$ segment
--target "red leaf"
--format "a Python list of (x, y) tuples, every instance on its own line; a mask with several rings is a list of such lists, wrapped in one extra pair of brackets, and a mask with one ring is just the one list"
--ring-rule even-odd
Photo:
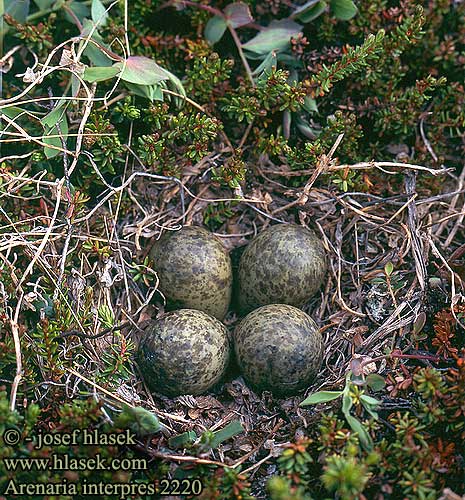
[(233, 28), (237, 28), (248, 24), (252, 22), (253, 20), (249, 7), (249, 6), (241, 2), (230, 4), (224, 9), (225, 16), (228, 22)]

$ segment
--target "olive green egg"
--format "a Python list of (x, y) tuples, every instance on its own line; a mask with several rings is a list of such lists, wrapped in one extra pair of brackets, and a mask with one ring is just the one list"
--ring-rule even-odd
[(293, 224), (280, 224), (267, 229), (256, 236), (246, 248), (239, 261), (237, 296), (240, 314), (245, 314), (261, 306), (268, 304), (287, 304), (299, 307), (303, 306), (319, 289), (326, 275), (327, 267), (325, 251), (321, 241), (312, 230)]
[(219, 239), (210, 232), (203, 228), (195, 226), (185, 226), (180, 231), (168, 231), (157, 241), (152, 245), (151, 254), (159, 280), (159, 289), (167, 300), (167, 310), (185, 308), (201, 310), (221, 320), (227, 313), (231, 299), (232, 289), (232, 268), (229, 254)]
[(167, 312), (149, 324), (139, 338), (139, 344), (136, 355), (137, 361), (146, 382), (150, 390), (173, 397), (185, 394), (199, 395), (207, 391), (219, 381), (225, 372), (230, 358), (231, 342), (229, 333), (225, 326), (217, 319), (201, 311), (190, 309), (182, 309), (177, 311)]
[(256, 309), (250, 313), (239, 323), (234, 332), (233, 342), (238, 365), (247, 383), (257, 390), (268, 390), (279, 396), (290, 396), (309, 386), (315, 379), (319, 371), (323, 359), (324, 347), (322, 336), (314, 320), (301, 310), (287, 304), (271, 304)]

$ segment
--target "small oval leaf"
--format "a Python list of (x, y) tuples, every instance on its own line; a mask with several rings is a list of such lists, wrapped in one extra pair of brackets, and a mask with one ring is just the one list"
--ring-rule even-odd
[(330, 5), (331, 9), (335, 16), (337, 18), (341, 20), (348, 20), (355, 16), (357, 12), (357, 8), (352, 0), (331, 0)]
[(360, 400), (370, 406), (374, 407), (378, 407), (381, 403), (380, 401), (368, 395), (364, 394), (363, 394), (360, 396)]
[(264, 29), (253, 38), (243, 45), (243, 48), (251, 52), (262, 55), (266, 55), (273, 50), (280, 51), (287, 49), (289, 47), (291, 38), (301, 32), (302, 26), (289, 19), (283, 19), (285, 20), (272, 21), (268, 27)]
[(233, 28), (237, 28), (248, 24), (252, 22), (253, 18), (250, 11), (249, 6), (241, 2), (237, 2), (229, 5), (225, 7), (224, 12), (226, 16), (227, 21)]
[(105, 26), (108, 18), (108, 13), (106, 9), (101, 0), (92, 0), (91, 9), (91, 13), (92, 21), (98, 26)]
[(371, 437), (368, 432), (360, 421), (354, 417), (350, 415), (346, 415), (346, 419), (350, 426), (352, 430), (358, 434), (360, 442), (362, 446), (365, 450), (371, 450), (373, 446), (373, 442)]
[(143, 85), (154, 85), (170, 78), (166, 71), (162, 68), (153, 60), (144, 56), (131, 56), (124, 62), (119, 62), (113, 65), (114, 68), (122, 69), (121, 79), (128, 82)]
[(385, 387), (386, 383), (383, 377), (377, 374), (370, 374), (366, 377), (366, 381), (367, 385), (374, 391), (378, 391), (381, 390)]
[(302, 402), (301, 402), (299, 406), (304, 406), (322, 403), (331, 401), (336, 399), (344, 393), (341, 391), (320, 391), (313, 394), (308, 397)]
[(394, 267), (392, 263), (390, 261), (386, 263), (384, 269), (386, 275), (389, 276), (392, 274)]
[(427, 317), (425, 312), (423, 311), (421, 312), (420, 312), (416, 319), (415, 319), (413, 327), (413, 331), (415, 334), (419, 334), (425, 325)]
[(216, 43), (222, 38), (227, 27), (227, 23), (223, 18), (219, 16), (215, 16), (208, 21), (205, 27), (204, 34), (207, 41), (212, 45)]
[(307, 23), (312, 21), (321, 15), (325, 10), (328, 4), (324, 1), (313, 0), (308, 2), (295, 11), (294, 12), (292, 17), (298, 20), (303, 23)]
[(120, 73), (120, 68), (113, 66), (108, 67), (86, 67), (84, 73), (83, 78), (84, 80), (92, 83), (93, 82), (105, 81), (114, 77)]
[(5, 2), (4, 7), (4, 12), (8, 14), (12, 17), (17, 21), (21, 23), (25, 23), (30, 9), (30, 4), (29, 0), (11, 0)]

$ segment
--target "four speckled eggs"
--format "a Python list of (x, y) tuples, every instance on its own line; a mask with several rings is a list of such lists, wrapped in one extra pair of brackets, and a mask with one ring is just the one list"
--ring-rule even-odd
[(298, 225), (285, 224), (269, 228), (254, 238), (242, 255), (237, 276), (238, 310), (243, 315), (249, 313), (236, 327), (231, 341), (228, 331), (221, 322), (229, 308), (233, 283), (231, 262), (228, 252), (213, 234), (202, 228), (190, 226), (177, 231), (167, 233), (153, 245), (151, 253), (159, 279), (159, 289), (166, 298), (168, 309), (178, 309), (161, 316), (152, 322), (140, 342), (137, 359), (150, 389), (171, 396), (186, 394), (199, 394), (208, 390), (220, 380), (227, 368), (232, 343), (238, 365), (247, 382), (256, 390), (269, 390), (279, 396), (292, 395), (308, 386), (316, 377), (323, 358), (323, 340), (316, 324), (309, 316), (299, 309), (320, 287), (326, 272), (326, 259), (323, 245), (312, 231)]

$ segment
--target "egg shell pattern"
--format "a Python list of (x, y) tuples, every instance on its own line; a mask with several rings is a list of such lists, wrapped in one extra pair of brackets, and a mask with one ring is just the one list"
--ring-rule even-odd
[(224, 325), (218, 320), (201, 311), (188, 309), (183, 309), (178, 311), (168, 312), (158, 318), (146, 328), (137, 352), (137, 361), (146, 382), (151, 390), (170, 396), (177, 396), (183, 394), (197, 395), (206, 391), (219, 381), (225, 372), (230, 358), (231, 339), (228, 331)]
[(257, 235), (248, 246), (241, 257), (239, 265), (238, 276), (239, 285), (237, 295), (240, 313), (245, 314), (258, 307), (268, 304), (287, 304), (301, 307), (314, 295), (321, 285), (326, 274), (327, 266), (325, 251), (322, 243), (312, 230), (293, 224), (280, 224), (272, 227)]
[(226, 314), (228, 310), (232, 292), (232, 269), (230, 257), (220, 240), (204, 228), (193, 226), (185, 226), (181, 230), (165, 233), (152, 247), (151, 254), (159, 280), (159, 289), (167, 299), (167, 309), (191, 308), (203, 311), (221, 320)]
[(273, 304), (264, 306), (253, 311), (243, 319), (235, 329), (233, 340), (237, 361), (246, 381), (257, 390), (271, 390), (274, 394), (285, 396), (294, 394), (310, 385), (318, 374), (322, 362), (324, 349), (323, 340), (318, 327), (311, 317), (295, 307), (283, 304)]

